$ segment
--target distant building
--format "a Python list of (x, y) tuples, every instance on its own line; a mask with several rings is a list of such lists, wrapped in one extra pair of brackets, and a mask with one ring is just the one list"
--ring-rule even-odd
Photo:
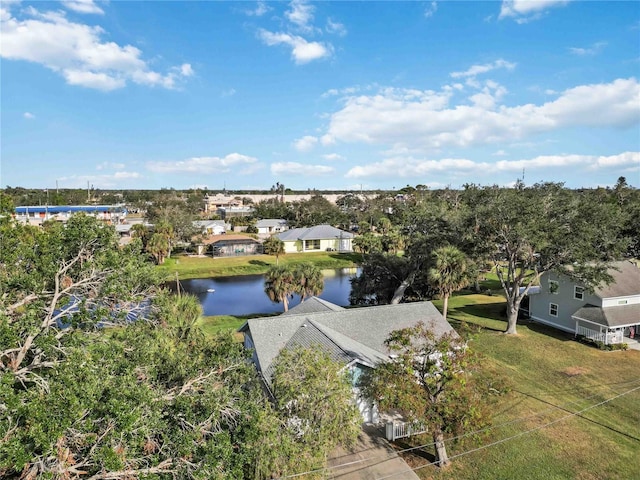
[(217, 215), (219, 215), (223, 220), (227, 220), (234, 217), (242, 217), (251, 216), (255, 210), (251, 207), (239, 206), (230, 206), (228, 207), (221, 207), (216, 210)]
[(193, 226), (199, 230), (202, 235), (218, 235), (223, 234), (231, 227), (225, 223), (224, 220), (204, 220), (202, 221), (193, 221)]
[(124, 223), (127, 215), (127, 210), (124, 205), (77, 205), (59, 206), (19, 206), (15, 208), (15, 217), (17, 220), (27, 224), (38, 225), (47, 220), (66, 222), (70, 219), (72, 215), (79, 213), (83, 213), (112, 224)]
[(283, 241), (286, 253), (329, 251), (348, 252), (352, 252), (352, 242), (355, 234), (339, 229), (329, 225), (319, 225), (314, 227), (304, 228), (297, 228), (285, 231), (277, 235), (279, 239)]
[(282, 232), (288, 229), (288, 225), (286, 220), (282, 219), (261, 219), (256, 222), (256, 226), (258, 230), (258, 234), (268, 234), (268, 235)]
[(211, 195), (205, 195), (204, 202), (204, 211), (208, 213), (211, 212), (217, 212), (218, 209), (222, 208), (235, 207), (239, 207), (243, 206), (243, 202), (233, 197), (222, 194)]

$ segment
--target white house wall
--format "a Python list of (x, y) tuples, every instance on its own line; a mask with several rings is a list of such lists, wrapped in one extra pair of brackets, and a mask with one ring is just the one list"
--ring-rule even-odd
[(336, 239), (320, 239), (320, 248), (316, 249), (304, 249), (304, 240), (288, 241), (284, 241), (285, 253), (314, 252), (326, 251), (329, 249), (336, 251), (352, 251), (352, 239), (343, 239), (341, 240), (347, 244), (348, 248), (340, 248), (340, 239), (334, 238)]
[(607, 298), (602, 300), (602, 307), (609, 307), (627, 305), (636, 304), (640, 304), (640, 295), (636, 295), (632, 296), (618, 297), (611, 298)]

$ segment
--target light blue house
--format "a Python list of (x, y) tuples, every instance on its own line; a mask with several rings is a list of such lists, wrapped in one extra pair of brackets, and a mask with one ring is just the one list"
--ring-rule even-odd
[(352, 373), (354, 399), (361, 413), (364, 422), (378, 422), (378, 411), (374, 404), (360, 394), (357, 384), (358, 378), (368, 369), (374, 368), (381, 362), (390, 360), (390, 352), (384, 344), (389, 335), (393, 331), (414, 326), (420, 322), (431, 325), (436, 336), (447, 334), (458, 335), (431, 302), (423, 302), (345, 309), (316, 297), (312, 297), (282, 315), (250, 319), (238, 330), (244, 334), (244, 346), (253, 351), (253, 361), (266, 386), (270, 387), (275, 361), (280, 351), (300, 346), (305, 347), (317, 346)]

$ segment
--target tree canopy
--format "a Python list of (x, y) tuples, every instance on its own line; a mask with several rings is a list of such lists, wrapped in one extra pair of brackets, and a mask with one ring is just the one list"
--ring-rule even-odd
[(484, 406), (483, 389), (470, 375), (474, 367), (474, 358), (465, 343), (456, 335), (447, 334), (440, 337), (435, 336), (431, 327), (420, 322), (414, 327), (393, 331), (385, 343), (393, 355), (392, 359), (379, 365), (365, 375), (362, 381), (363, 392), (370, 398), (375, 399), (381, 411), (399, 410), (407, 421), (426, 427), (433, 437), (438, 466), (445, 466), (450, 463), (445, 443), (447, 434), (455, 435), (480, 428), (488, 423)]

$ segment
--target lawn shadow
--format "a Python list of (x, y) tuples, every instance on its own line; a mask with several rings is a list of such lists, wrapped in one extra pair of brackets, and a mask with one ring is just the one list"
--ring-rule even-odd
[[(409, 455), (423, 459), (430, 463), (434, 463), (437, 460), (434, 453), (427, 451), (423, 448), (417, 448), (407, 453), (402, 454), (405, 455)], [(410, 443), (401, 439), (393, 441), (392, 445), (396, 448), (400, 450), (405, 450), (413, 448), (417, 445)], [(420, 442), (417, 444), (424, 444), (429, 441), (425, 439), (425, 442)], [(423, 436), (417, 436), (413, 438), (417, 438)]]
[(270, 266), (271, 264), (267, 262), (260, 260), (250, 260), (248, 263), (252, 265), (265, 266)]
[(569, 341), (575, 341), (575, 335), (571, 333), (567, 332), (536, 322), (532, 320), (519, 320), (518, 323), (519, 326), (525, 326), (533, 332), (539, 333), (553, 338), (564, 342)]
[[(479, 321), (484, 319), (497, 322), (506, 323), (505, 308), (504, 303), (492, 303), (488, 304), (472, 304), (456, 307), (450, 310), (450, 313), (460, 312), (464, 316), (478, 317)], [(464, 324), (473, 325), (473, 328), (500, 332), (505, 330), (505, 327), (490, 326), (486, 324), (480, 323), (474, 319), (466, 320), (455, 320), (452, 318), (448, 321), (451, 323), (458, 322), (462, 326)]]

